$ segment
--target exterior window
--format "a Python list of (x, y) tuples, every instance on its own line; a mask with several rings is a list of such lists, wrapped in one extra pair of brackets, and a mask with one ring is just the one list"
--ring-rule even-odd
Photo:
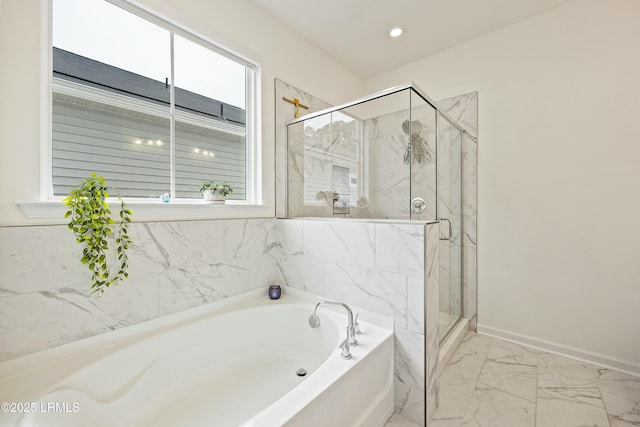
[(51, 163), (53, 196), (65, 195), (92, 171), (102, 175), (125, 197), (157, 199), (161, 194), (168, 193), (174, 198), (200, 198), (199, 186), (206, 180), (227, 181), (234, 189), (231, 199), (248, 200), (251, 192), (248, 183), (250, 141), (255, 73), (255, 65), (125, 2), (123, 8), (102, 0), (52, 0), (53, 10), (52, 33), (52, 138)]

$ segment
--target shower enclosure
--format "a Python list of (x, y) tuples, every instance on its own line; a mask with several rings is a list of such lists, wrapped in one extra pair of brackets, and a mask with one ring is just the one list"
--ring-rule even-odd
[(444, 112), (413, 83), (390, 89), (346, 104), (307, 115), (287, 123), (286, 211), (289, 218), (344, 218), (406, 221), (440, 221), (440, 314), (439, 337), (442, 341), (462, 316), (462, 181), (461, 177), (463, 128)]

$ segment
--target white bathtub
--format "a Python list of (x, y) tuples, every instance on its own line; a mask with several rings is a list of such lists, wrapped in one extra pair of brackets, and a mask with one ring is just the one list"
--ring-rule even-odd
[[(321, 328), (313, 329), (308, 326), (307, 319), (319, 297), (287, 289), (280, 300), (270, 301), (263, 291), (257, 291), (27, 356), (0, 364), (0, 402), (5, 402), (0, 413), (0, 426), (142, 426), (289, 427), (302, 426), (367, 427), (382, 426), (393, 410), (393, 325), (391, 320), (362, 311), (360, 317), (362, 334), (350, 360), (341, 359), (337, 346), (346, 335), (346, 316), (327, 309), (320, 310)], [(307, 376), (299, 377), (295, 373), (300, 367), (308, 370)]]

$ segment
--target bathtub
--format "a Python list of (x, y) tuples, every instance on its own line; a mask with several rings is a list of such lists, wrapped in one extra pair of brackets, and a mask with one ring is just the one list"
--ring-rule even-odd
[[(221, 301), (9, 361), (0, 364), (0, 426), (127, 426), (304, 427), (325, 426), (364, 427), (383, 426), (393, 410), (393, 323), (390, 319), (361, 310), (359, 345), (351, 348), (353, 358), (343, 360), (337, 347), (346, 335), (346, 315), (324, 308), (320, 310), (321, 326), (313, 330), (306, 321), (319, 297), (286, 288), (280, 300), (269, 300), (264, 290), (255, 291)], [(304, 377), (297, 374), (300, 367), (308, 372)]]

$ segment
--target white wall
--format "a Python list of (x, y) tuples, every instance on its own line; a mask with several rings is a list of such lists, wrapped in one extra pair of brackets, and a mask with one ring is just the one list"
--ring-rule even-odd
[(640, 366), (640, 261), (638, 247), (640, 240), (640, 65), (640, 3), (636, 0), (580, 0), (368, 80), (368, 92), (412, 79), (435, 100), (472, 91), (479, 90), (478, 257), (479, 324), (620, 359)]
[[(361, 95), (364, 82), (336, 62), (246, 0), (225, 1), (171, 0), (144, 0), (140, 3), (262, 64), (262, 141), (263, 195), (265, 203), (273, 206), (274, 190), (273, 164), (274, 142), (274, 77), (314, 93), (320, 94), (330, 103), (340, 103)], [(3, 0), (0, 18), (0, 120), (0, 225), (28, 224), (36, 222), (25, 219), (20, 209), (13, 203), (17, 200), (37, 200), (39, 196), (40, 152), (40, 74), (42, 53), (41, 46), (42, 29), (41, 16), (42, 0)]]

